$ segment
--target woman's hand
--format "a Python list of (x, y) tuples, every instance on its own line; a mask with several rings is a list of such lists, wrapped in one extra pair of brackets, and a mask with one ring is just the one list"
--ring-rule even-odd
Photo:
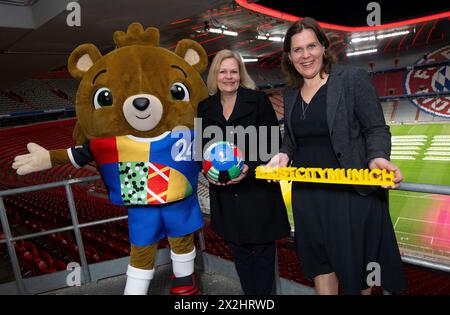
[(210, 184), (221, 186), (225, 186), (225, 183), (221, 183), (217, 181), (215, 181), (209, 178), (206, 174), (204, 170), (201, 171), (204, 176)]
[(285, 167), (287, 166), (289, 162), (289, 158), (287, 154), (283, 153), (279, 153), (274, 156), (271, 159), (265, 166), (268, 167)]
[(399, 168), (389, 161), (383, 158), (374, 158), (369, 162), (369, 166), (370, 170), (374, 169), (378, 169), (382, 170), (384, 169), (388, 171), (394, 171), (394, 177), (393, 182), (396, 184), (392, 186), (381, 186), (384, 188), (390, 188), (394, 189), (399, 187), (401, 182), (403, 179), (403, 177), (399, 169)]
[[(288, 166), (289, 160), (289, 158), (287, 154), (283, 153), (279, 153), (274, 156), (271, 159), (265, 166), (268, 167), (284, 167)], [(269, 183), (274, 182), (280, 182), (277, 180), (267, 180)]]
[(249, 169), (249, 167), (245, 164), (244, 163), (243, 169), (240, 175), (237, 177), (227, 182), (226, 185), (238, 184), (239, 183), (245, 178)]
[(249, 168), (245, 163), (244, 165), (241, 173), (238, 177), (231, 180), (226, 183), (222, 183), (217, 181), (215, 181), (209, 178), (203, 170), (202, 169), (202, 174), (203, 174), (210, 184), (221, 186), (236, 184), (240, 183), (246, 176), (248, 172)]

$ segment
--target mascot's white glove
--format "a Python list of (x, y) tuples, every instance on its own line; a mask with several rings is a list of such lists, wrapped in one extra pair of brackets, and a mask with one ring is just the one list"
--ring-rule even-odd
[(12, 165), (12, 168), (17, 170), (17, 175), (25, 175), (34, 172), (46, 170), (52, 167), (50, 155), (49, 151), (37, 144), (33, 143), (28, 143), (27, 146), (29, 153), (27, 154), (16, 156)]

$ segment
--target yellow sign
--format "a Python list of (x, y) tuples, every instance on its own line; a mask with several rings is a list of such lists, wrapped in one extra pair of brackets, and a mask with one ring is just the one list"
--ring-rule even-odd
[(340, 184), (362, 185), (393, 186), (394, 184), (393, 180), (395, 176), (393, 171), (389, 172), (386, 170), (375, 169), (371, 170), (367, 169), (341, 169), (323, 168), (285, 167), (273, 167), (258, 166), (255, 171), (257, 179), (282, 180), (317, 183)]

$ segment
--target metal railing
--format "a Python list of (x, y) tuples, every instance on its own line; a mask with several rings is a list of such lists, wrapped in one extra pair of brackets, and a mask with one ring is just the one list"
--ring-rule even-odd
[[(83, 183), (101, 179), (100, 175), (76, 179), (72, 179), (58, 182), (0, 191), (0, 219), (3, 229), (5, 239), (0, 240), (0, 244), (6, 244), (16, 282), (17, 289), (20, 294), (28, 294), (27, 290), (24, 284), (24, 279), (22, 276), (19, 262), (14, 245), (14, 241), (29, 239), (67, 231), (74, 231), (84, 279), (84, 283), (89, 283), (92, 279), (84, 248), (80, 228), (89, 227), (124, 220), (129, 216), (122, 216), (80, 224), (78, 218), (73, 195), (71, 185)], [(13, 237), (8, 220), (3, 198), (7, 196), (24, 193), (37, 191), (64, 186), (65, 187), (72, 225), (50, 230)], [(422, 184), (408, 183), (402, 183), (398, 190), (427, 193), (450, 195), (450, 186)], [(443, 271), (450, 272), (450, 266), (415, 257), (405, 256), (401, 257), (404, 262), (416, 265)], [(200, 247), (206, 269), (208, 269), (208, 261), (205, 248), (205, 241), (202, 233), (200, 233)], [(276, 269), (277, 282), (278, 289), (280, 282), (278, 271)]]
[[(81, 224), (79, 224), (74, 200), (71, 185), (97, 180), (101, 179), (100, 175), (76, 179), (72, 179), (64, 181), (8, 190), (4, 191), (0, 191), (0, 218), (5, 239), (0, 241), (0, 243), (6, 243), (7, 248), (19, 293), (23, 294), (27, 293), (24, 284), (17, 255), (13, 243), (15, 241), (22, 240), (49, 235), (55, 233), (65, 232), (73, 230), (74, 232), (81, 264), (81, 268), (86, 282), (91, 282), (91, 277), (85, 253), (84, 246), (81, 235), (80, 228), (102, 224), (127, 219), (127, 216), (113, 218)], [(73, 225), (60, 228), (14, 237), (12, 235), (3, 201), (3, 197), (16, 194), (31, 192), (64, 186), (68, 202), (72, 224)]]

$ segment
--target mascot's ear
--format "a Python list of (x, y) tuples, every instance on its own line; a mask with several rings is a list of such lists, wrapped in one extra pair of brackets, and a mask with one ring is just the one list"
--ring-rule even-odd
[(176, 48), (175, 53), (180, 56), (195, 69), (201, 74), (207, 67), (208, 63), (208, 58), (206, 52), (202, 46), (196, 42), (192, 40), (188, 39), (183, 39), (177, 43), (177, 47)]
[(76, 144), (77, 145), (81, 145), (85, 143), (88, 139), (87, 138), (82, 130), (81, 126), (79, 122), (77, 122), (74, 128), (72, 136)]
[(76, 80), (81, 80), (84, 75), (102, 56), (100, 52), (96, 46), (92, 44), (84, 44), (79, 46), (73, 51), (69, 57), (67, 66), (69, 71), (73, 78), (78, 79)]

